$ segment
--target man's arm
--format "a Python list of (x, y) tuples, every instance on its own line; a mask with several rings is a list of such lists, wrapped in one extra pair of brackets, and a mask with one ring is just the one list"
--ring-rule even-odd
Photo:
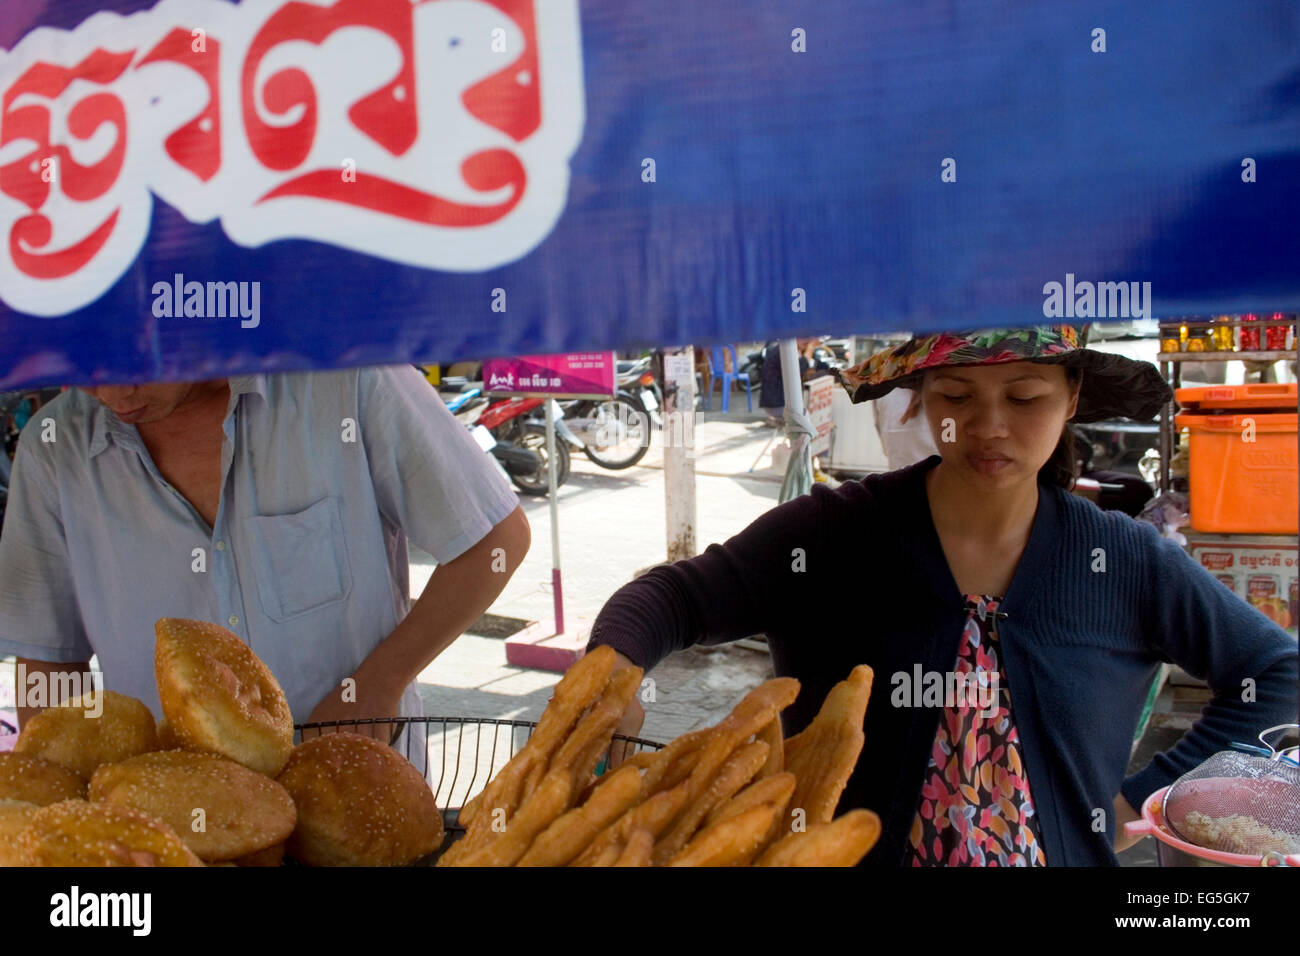
[(19, 729), (23, 729), (29, 720), (47, 707), (43, 706), (26, 706), (25, 701), (38, 698), (29, 697), (27, 689), (39, 685), (47, 689), (43, 697), (48, 706), (54, 706), (61, 702), (47, 695), (61, 686), (72, 686), (91, 687), (91, 682), (89, 661), (70, 663), (60, 663), (21, 658), (16, 659), (15, 674), (15, 688)]
[(492, 605), (521, 563), (531, 544), (531, 531), (521, 506), (514, 511), (495, 526), (481, 541), (455, 560), (438, 566), (411, 611), (388, 638), (369, 655), (358, 670), (358, 688), (371, 683), (397, 698), (406, 687)]
[(340, 693), (331, 693), (314, 711), (308, 721), (320, 721), (395, 716), (401, 695), (420, 673), (462, 634), (494, 602), (521, 563), (531, 544), (529, 525), (521, 507), (517, 508), (491, 529), (486, 536), (462, 555), (437, 567), (414, 606), (397, 628), (366, 657), (353, 676), (356, 681), (356, 702), (344, 702)]
[(408, 541), (429, 553), (439, 565), (405, 619), (369, 654), (350, 677), (356, 681), (354, 701), (336, 689), (317, 705), (309, 722), (397, 716), (402, 693), (430, 663), (491, 605), (521, 562), (531, 542), (527, 521), (508, 482), (418, 371), (408, 365), (358, 370), (357, 383), (362, 438), (380, 513), (391, 526), (402, 529)]

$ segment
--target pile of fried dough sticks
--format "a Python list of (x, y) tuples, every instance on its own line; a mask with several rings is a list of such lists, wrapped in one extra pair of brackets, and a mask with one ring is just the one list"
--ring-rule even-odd
[(609, 750), (616, 726), (642, 681), (640, 668), (616, 668), (612, 649), (599, 646), (566, 672), (528, 742), (459, 813), (466, 834), (441, 856), (438, 866), (851, 866), (857, 864), (880, 837), (880, 820), (871, 810), (857, 809), (833, 816), (863, 746), (863, 722), (872, 684), (872, 669), (861, 665), (829, 692), (815, 720), (799, 734), (784, 740), (779, 715), (799, 694), (798, 680), (777, 677), (752, 690), (717, 726), (681, 735), (661, 750), (634, 753), (611, 772), (593, 778), (594, 767)]

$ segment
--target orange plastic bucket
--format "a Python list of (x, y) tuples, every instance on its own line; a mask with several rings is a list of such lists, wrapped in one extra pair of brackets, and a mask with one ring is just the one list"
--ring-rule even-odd
[(1178, 389), (1175, 398), (1186, 410), (1175, 417), (1175, 426), (1190, 429), (1190, 521), (1194, 530), (1217, 533), (1290, 534), (1300, 533), (1300, 484), (1297, 480), (1297, 385), (1267, 384)]

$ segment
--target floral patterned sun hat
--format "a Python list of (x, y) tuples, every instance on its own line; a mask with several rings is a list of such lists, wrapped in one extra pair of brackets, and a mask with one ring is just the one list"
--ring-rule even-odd
[(1015, 329), (989, 329), (916, 335), (901, 345), (879, 352), (857, 365), (838, 374), (854, 403), (875, 399), (900, 386), (918, 388), (924, 371), (942, 367), (983, 365), (1027, 361), (1076, 367), (1082, 370), (1079, 400), (1073, 421), (1084, 423), (1120, 417), (1149, 422), (1172, 397), (1172, 390), (1153, 364), (1087, 348), (1080, 341), (1080, 330), (1066, 324)]

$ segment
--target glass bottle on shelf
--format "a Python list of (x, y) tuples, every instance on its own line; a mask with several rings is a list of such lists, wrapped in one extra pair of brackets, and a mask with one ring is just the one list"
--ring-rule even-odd
[(1169, 318), (1160, 324), (1160, 347), (1162, 352), (1177, 352), (1182, 351), (1183, 338), (1186, 331), (1179, 318)]
[(1205, 320), (1188, 322), (1187, 326), (1188, 330), (1185, 348), (1187, 352), (1204, 352), (1212, 349), (1209, 326)]
[(1230, 324), (1233, 316), (1225, 315), (1220, 315), (1215, 317), (1211, 330), (1211, 343), (1214, 350), (1230, 352), (1234, 350), (1234, 327)]
[(1287, 346), (1287, 340), (1289, 328), (1285, 321), (1287, 317), (1284, 313), (1279, 312), (1271, 315), (1272, 322), (1265, 327), (1265, 346), (1267, 350), (1285, 350)]
[(1253, 313), (1243, 315), (1244, 322), (1251, 323), (1241, 326), (1240, 337), (1240, 347), (1242, 351), (1259, 351), (1261, 347), (1259, 325), (1259, 316)]

